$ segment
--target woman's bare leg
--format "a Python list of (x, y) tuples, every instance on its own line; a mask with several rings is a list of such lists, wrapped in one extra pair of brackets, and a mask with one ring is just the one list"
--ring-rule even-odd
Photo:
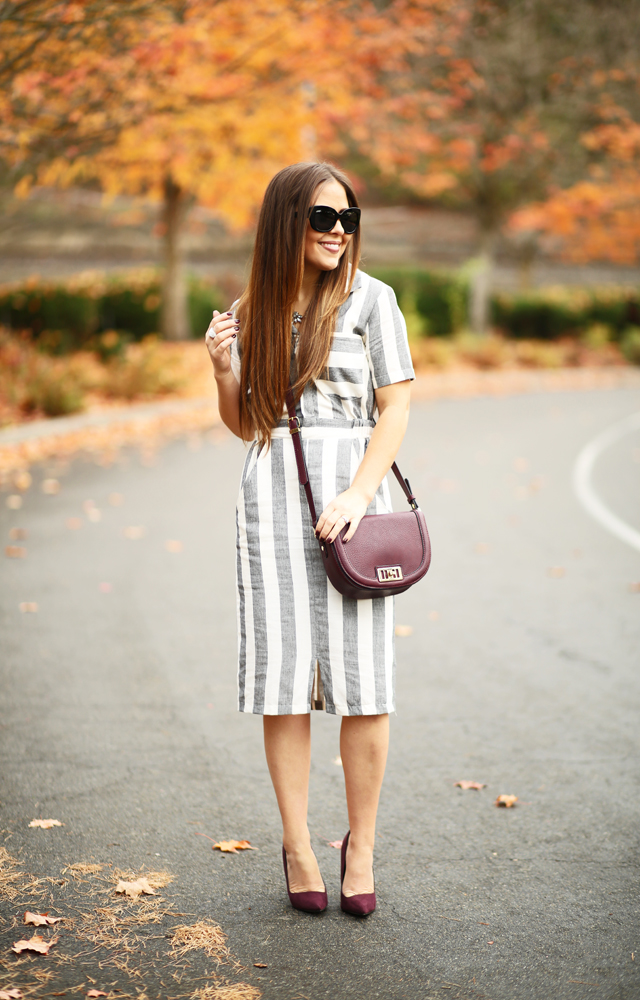
[(372, 716), (347, 716), (342, 719), (340, 741), (341, 755), (344, 772), (350, 828), (350, 837), (347, 852), (347, 865), (343, 891), (346, 896), (373, 892), (373, 852), (375, 837), (375, 826), (380, 792), (386, 764), (389, 740), (389, 718), (387, 714)]
[(310, 715), (264, 716), (264, 736), (266, 757), (283, 824), (283, 844), (287, 854), (289, 885), (291, 892), (314, 891), (324, 891), (324, 886), (317, 862), (310, 843), (310, 836), (307, 824), (308, 792), (310, 765)]

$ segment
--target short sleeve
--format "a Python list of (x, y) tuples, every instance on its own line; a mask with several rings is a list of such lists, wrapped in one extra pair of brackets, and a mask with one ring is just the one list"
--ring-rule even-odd
[(231, 369), (238, 383), (240, 383), (241, 375), (241, 359), (237, 337), (232, 343), (230, 347), (230, 359)]
[[(237, 337), (232, 343), (230, 347), (230, 359), (231, 369), (237, 382), (240, 383), (241, 377), (241, 356)], [(235, 316), (235, 310), (239, 300), (239, 298), (232, 303), (231, 310)]]
[(399, 308), (393, 288), (372, 278), (375, 283), (375, 293), (373, 305), (365, 326), (365, 346), (374, 388), (379, 388), (395, 383), (415, 378), (408, 342), (405, 319)]

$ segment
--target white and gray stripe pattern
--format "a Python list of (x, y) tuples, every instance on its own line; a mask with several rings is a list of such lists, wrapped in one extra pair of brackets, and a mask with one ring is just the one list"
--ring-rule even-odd
[[(268, 450), (251, 443), (241, 481), (237, 510), (237, 566), (240, 711), (261, 714), (302, 714), (311, 711), (313, 682), (319, 670), (327, 712), (340, 715), (381, 714), (394, 710), (394, 598), (355, 601), (338, 594), (326, 577), (303, 490), (299, 485), (293, 447), (284, 413)], [(325, 375), (305, 389), (298, 408), (303, 425), (302, 442), (318, 512), (349, 486), (363, 457), (375, 419), (374, 389), (414, 377), (404, 323), (392, 289), (362, 272), (357, 272), (352, 292), (340, 312)], [(367, 513), (381, 513), (391, 509), (388, 483), (383, 481)], [(231, 355), (235, 372), (240, 372), (237, 348)]]

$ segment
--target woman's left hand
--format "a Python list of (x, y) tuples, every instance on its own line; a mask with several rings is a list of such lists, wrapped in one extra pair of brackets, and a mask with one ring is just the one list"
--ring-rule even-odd
[(316, 528), (316, 537), (333, 542), (346, 523), (350, 524), (349, 529), (343, 540), (347, 543), (353, 536), (362, 518), (366, 512), (369, 502), (366, 496), (359, 490), (352, 486), (334, 499), (323, 511), (318, 520)]

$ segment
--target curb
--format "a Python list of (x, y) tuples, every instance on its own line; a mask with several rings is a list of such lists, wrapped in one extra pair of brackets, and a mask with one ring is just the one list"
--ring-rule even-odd
[(215, 397), (200, 397), (193, 399), (175, 400), (138, 405), (44, 420), (6, 428), (0, 432), (0, 481), (9, 482), (14, 473), (27, 470), (32, 463), (50, 460), (64, 461), (81, 452), (93, 457), (99, 464), (110, 465), (124, 445), (139, 446), (146, 454), (155, 451), (160, 444), (168, 440), (213, 429), (221, 423)]

